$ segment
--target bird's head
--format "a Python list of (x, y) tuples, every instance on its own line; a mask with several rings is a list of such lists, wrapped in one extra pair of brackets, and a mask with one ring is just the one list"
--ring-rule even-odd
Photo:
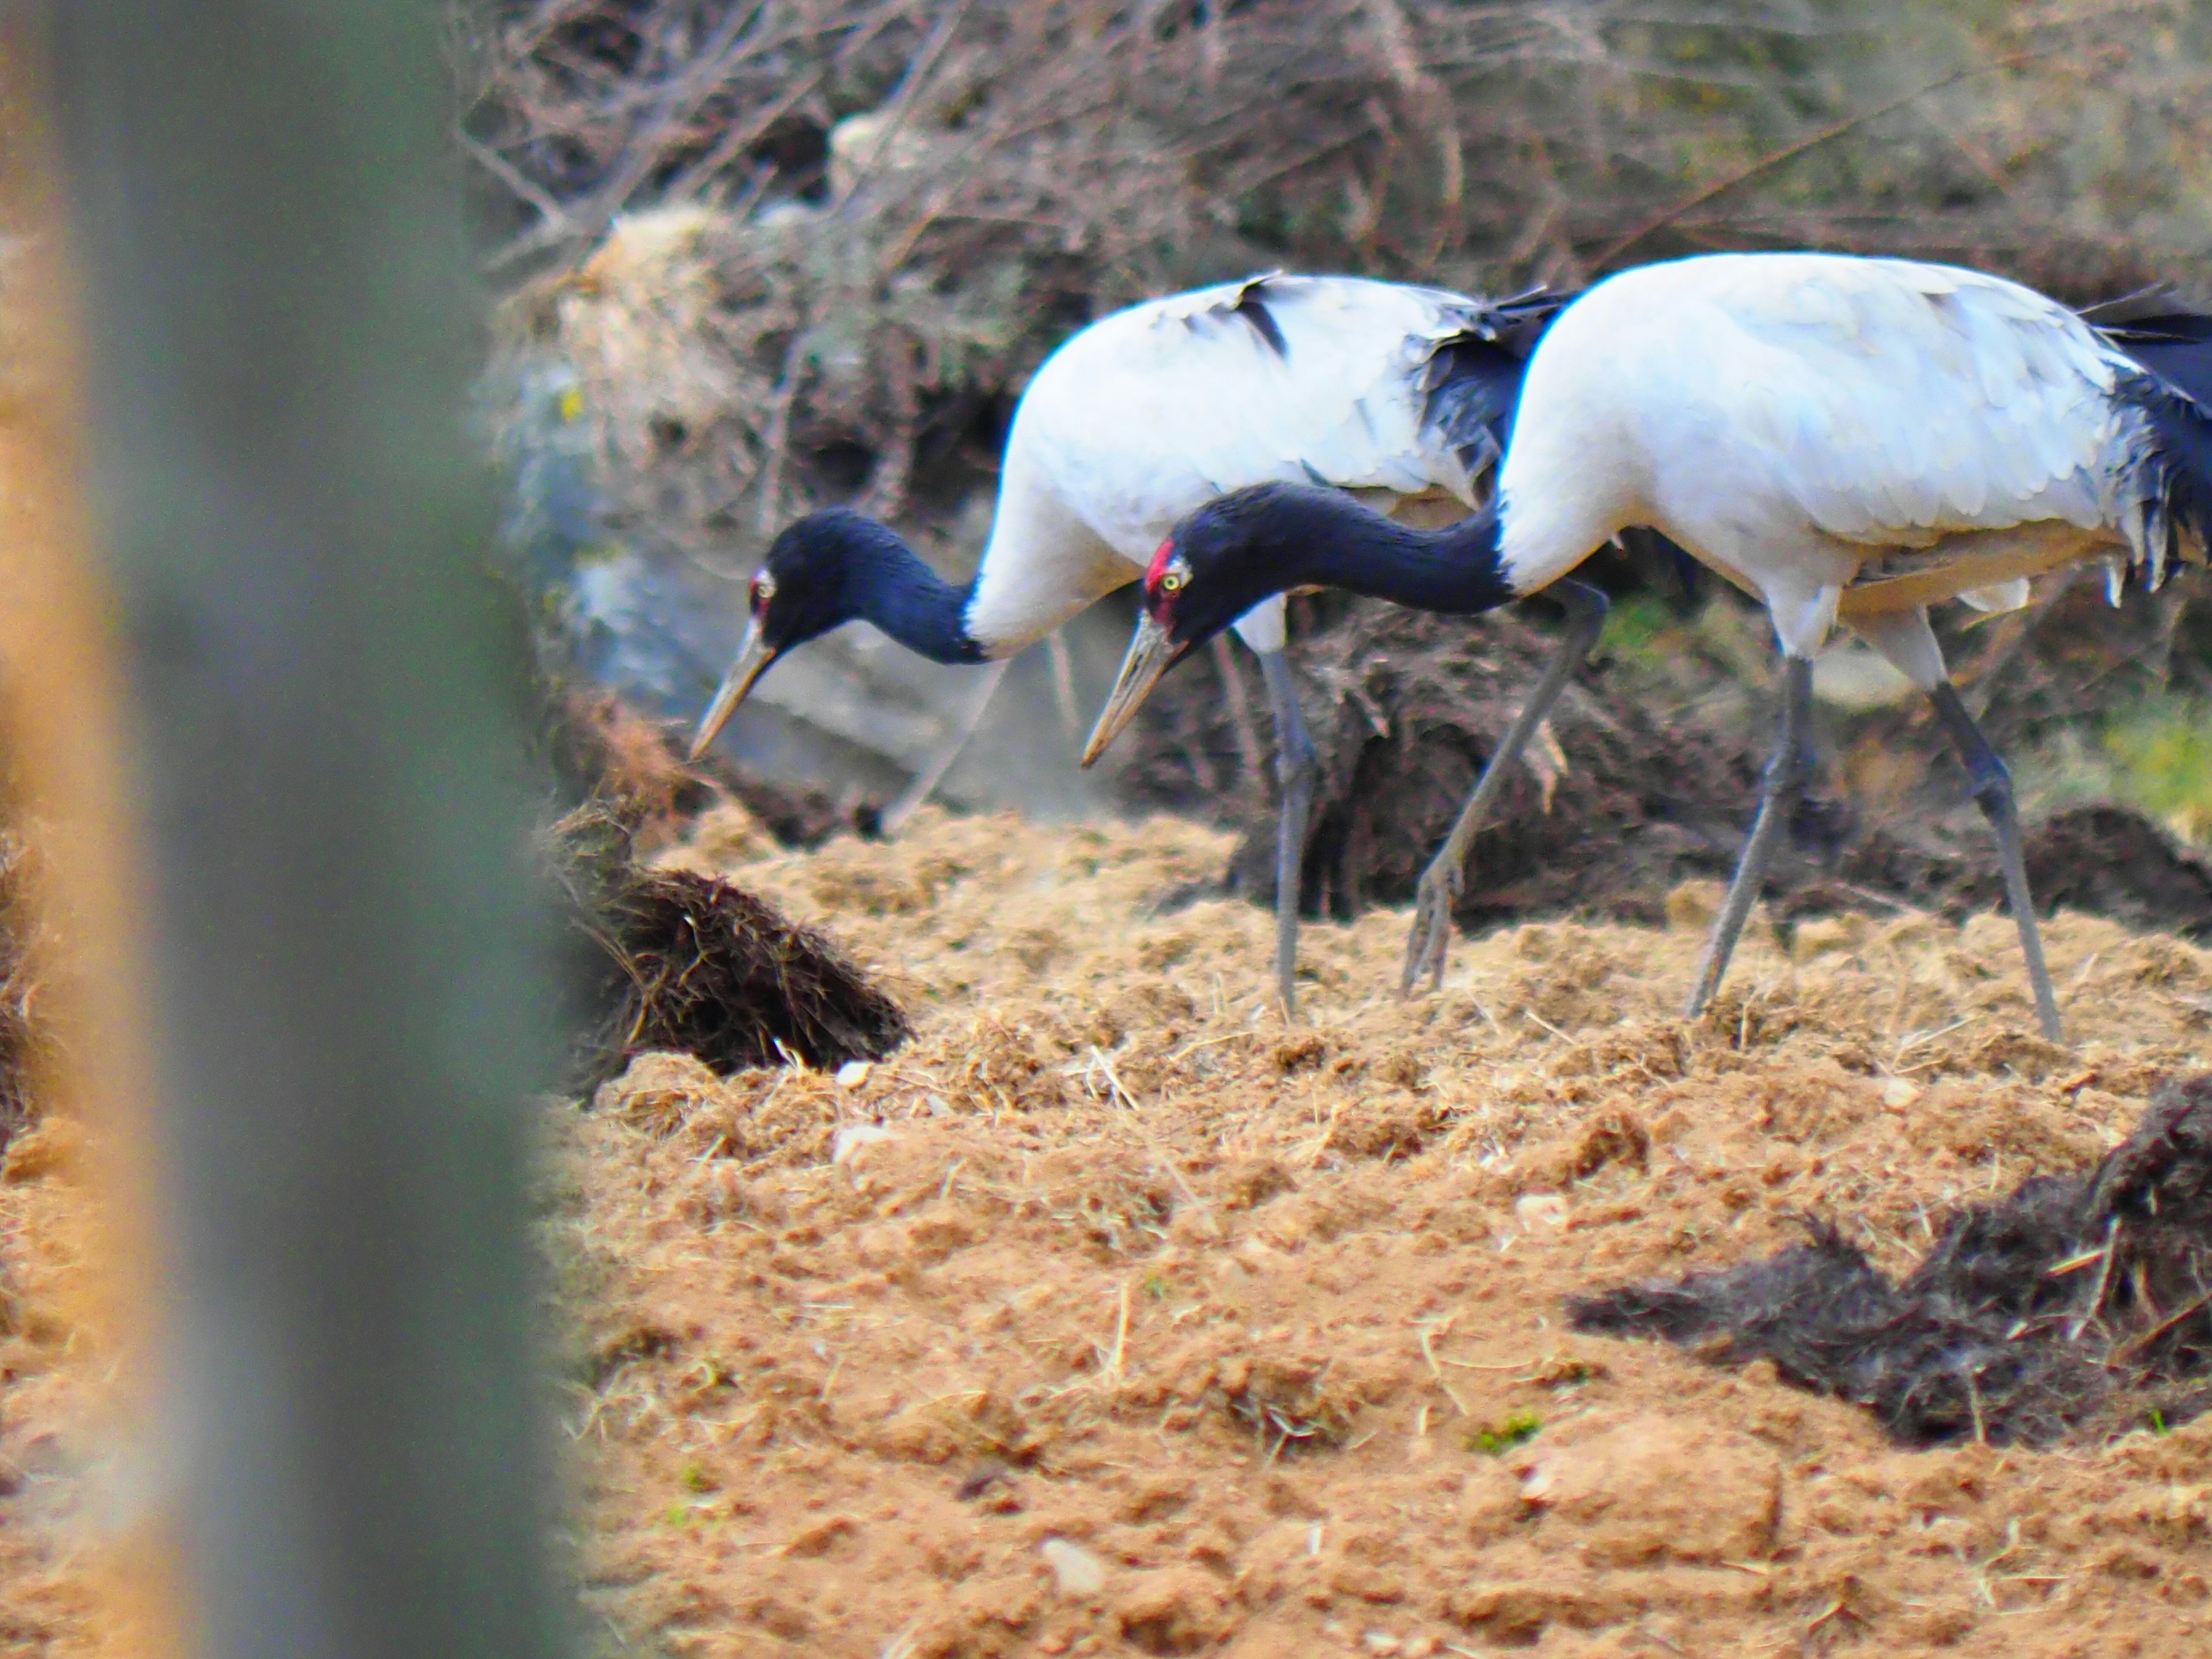
[(690, 751), (694, 761), (702, 754), (770, 664), (781, 653), (861, 615), (854, 590), (854, 550), (870, 537), (885, 532), (863, 516), (843, 508), (830, 508), (793, 522), (779, 534), (748, 588), (749, 620), (743, 643), (699, 725)]
[(1264, 600), (1305, 583), (1306, 551), (1347, 498), (1340, 491), (1281, 483), (1264, 483), (1231, 492), (1202, 506), (1180, 522), (1159, 547), (1145, 577), (1139, 619), (1119, 678), (1085, 750), (1082, 765), (1091, 765), (1129, 722), (1163, 675)]

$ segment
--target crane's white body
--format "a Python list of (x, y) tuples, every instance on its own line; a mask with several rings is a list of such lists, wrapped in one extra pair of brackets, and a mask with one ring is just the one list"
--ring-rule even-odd
[(2148, 439), (2141, 413), (2113, 393), (2135, 365), (2070, 310), (2016, 283), (1963, 270), (1898, 260), (1815, 254), (1711, 255), (1633, 270), (1601, 282), (1559, 315), (1530, 359), (1510, 450), (1498, 474), (1502, 573), (1519, 592), (1541, 588), (1628, 526), (1655, 527), (1765, 603), (1788, 655), (1817, 654), (1839, 615), (1925, 690), (1944, 678), (1924, 605), (1955, 596), (1994, 609), (2025, 603), (2027, 576), (2087, 556), (2132, 557), (2162, 575), (2163, 539), (2141, 465)]
[[(997, 507), (966, 618), (968, 632), (994, 658), (1014, 654), (1108, 592), (1140, 576), (1173, 526), (1205, 501), (1241, 486), (1276, 480), (1315, 481), (1407, 498), (1442, 492), (1467, 510), (1477, 505), (1477, 482), (1460, 453), (1426, 422), (1423, 377), (1439, 343), (1464, 333), (1479, 310), (1473, 301), (1446, 292), (1346, 277), (1271, 276), (1193, 291), (1112, 313), (1073, 337), (1041, 366), (1019, 402), (1004, 457)], [(1256, 651), (1281, 651), (1285, 640), (1279, 595), (1243, 617), (1237, 630)]]

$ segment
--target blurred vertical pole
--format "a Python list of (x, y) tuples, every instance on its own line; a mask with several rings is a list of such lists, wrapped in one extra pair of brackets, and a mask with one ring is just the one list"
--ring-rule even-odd
[(45, 12), (88, 370), (92, 502), (124, 623), (126, 739), (150, 853), (165, 1221), (160, 1279), (171, 1459), (195, 1650), (230, 1659), (444, 1659), (553, 1653), (556, 1626), (540, 1561), (547, 1469), (538, 1441), (523, 1202), (526, 1091), (545, 1051), (543, 925), (526, 874), (521, 658), (481, 563), (491, 515), (462, 425), (471, 339), (457, 194), (447, 161), (438, 9), (422, 0), (59, 0)]

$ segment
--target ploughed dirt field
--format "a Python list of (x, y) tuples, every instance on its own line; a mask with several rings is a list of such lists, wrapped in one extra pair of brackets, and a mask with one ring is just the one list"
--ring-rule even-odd
[[(1287, 1030), (1265, 1001), (1271, 919), (1240, 902), (1176, 902), (1220, 872), (1231, 839), (1180, 822), (1069, 830), (924, 813), (895, 845), (846, 839), (785, 854), (713, 816), (673, 861), (726, 868), (752, 891), (838, 939), (914, 1018), (914, 1039), (874, 1066), (714, 1073), (685, 1055), (644, 1054), (587, 1109), (550, 1107), (542, 1227), (568, 1345), (562, 1420), (575, 1456), (573, 1524), (587, 1617), (605, 1651), (713, 1656), (1261, 1655), (2001, 1653), (2010, 1658), (2202, 1652), (2212, 1632), (2212, 1419), (2117, 1400), (2039, 1449), (1984, 1420), (1932, 1449), (1896, 1445), (1867, 1408), (1787, 1385), (1766, 1359), (1729, 1370), (1704, 1351), (1571, 1330), (1569, 1295), (1742, 1262), (1802, 1243), (1817, 1218), (1896, 1279), (1929, 1251), (1948, 1209), (2094, 1164), (2133, 1129), (2158, 1085), (2201, 1067), (2212, 1026), (2212, 954), (2066, 914), (2046, 933), (2074, 1047), (2037, 1039), (2009, 921), (1888, 912), (1800, 921), (1788, 944), (1757, 921), (1715, 1014), (1692, 1025), (1676, 1017), (1717, 890), (1678, 889), (1659, 927), (1520, 925), (1457, 946), (1440, 997), (1396, 998), (1403, 910), (1306, 929), (1303, 1023)], [(2107, 1246), (2050, 1268), (2106, 1296)]]
[[(912, 1017), (913, 1039), (873, 1066), (713, 1073), (688, 1055), (645, 1054), (588, 1103), (546, 1101), (540, 1210), (571, 1482), (562, 1535), (593, 1653), (895, 1659), (1028, 1655), (1825, 1654), (2185, 1655), (2212, 1637), (2212, 1426), (2199, 1382), (2134, 1394), (2115, 1383), (2064, 1419), (2014, 1408), (2056, 1376), (2058, 1395), (2206, 1336), (2204, 1304), (2130, 1244), (2203, 1199), (2203, 1133), (2180, 1121), (2137, 1147), (2200, 1159), (2146, 1188), (2116, 1156), (2111, 1228), (2028, 1275), (2075, 1301), (1995, 1331), (1999, 1348), (2075, 1337), (2090, 1363), (2015, 1376), (1944, 1325), (1881, 1386), (1936, 1447), (1894, 1443), (1866, 1407), (1790, 1386), (1771, 1362), (1571, 1329), (1570, 1296), (1741, 1264), (1801, 1243), (1820, 1218), (1894, 1280), (1931, 1252), (1954, 1206), (1994, 1201), (2034, 1172), (2081, 1172), (2122, 1142), (2163, 1084), (2197, 1071), (2212, 1028), (2212, 956), (2174, 939), (2063, 915), (2047, 934), (2076, 1047), (2034, 1038), (2009, 921), (1890, 912), (1798, 921), (1785, 949), (1761, 920), (1712, 1018), (1676, 1018), (1714, 892), (1677, 889), (1654, 927), (1520, 925), (1456, 947), (1443, 995), (1407, 1005), (1395, 995), (1404, 912), (1308, 927), (1303, 1023), (1287, 1031), (1265, 1001), (1271, 919), (1239, 901), (1182, 902), (1221, 870), (1230, 837), (1182, 822), (1072, 830), (924, 813), (901, 840), (783, 853), (726, 808), (663, 861), (714, 868), (840, 941)], [(0, 1655), (133, 1652), (95, 1594), (105, 1503), (97, 1395), (114, 1369), (79, 1281), (95, 1212), (70, 1124), (52, 1119), (15, 1137), (0, 1171)]]

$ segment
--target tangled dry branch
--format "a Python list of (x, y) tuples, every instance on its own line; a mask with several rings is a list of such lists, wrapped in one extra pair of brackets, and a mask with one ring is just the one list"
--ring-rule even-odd
[(1038, 358), (1082, 319), (1135, 297), (1277, 264), (1364, 270), (1470, 289), (1587, 280), (1603, 264), (1714, 246), (1820, 243), (1977, 259), (2075, 294), (2203, 270), (2212, 227), (2201, 183), (2212, 136), (2212, 17), (2179, 0), (2124, 9), (1994, 8), (1984, 24), (1927, 1), (1510, 0), (460, 0), (454, 35), (470, 85), (462, 138), (483, 181), (493, 269), (516, 283), (509, 343), (573, 363), (623, 507), (694, 550), (729, 562), (807, 501), (842, 496), (895, 514), (917, 476), (969, 433), (988, 434)]

